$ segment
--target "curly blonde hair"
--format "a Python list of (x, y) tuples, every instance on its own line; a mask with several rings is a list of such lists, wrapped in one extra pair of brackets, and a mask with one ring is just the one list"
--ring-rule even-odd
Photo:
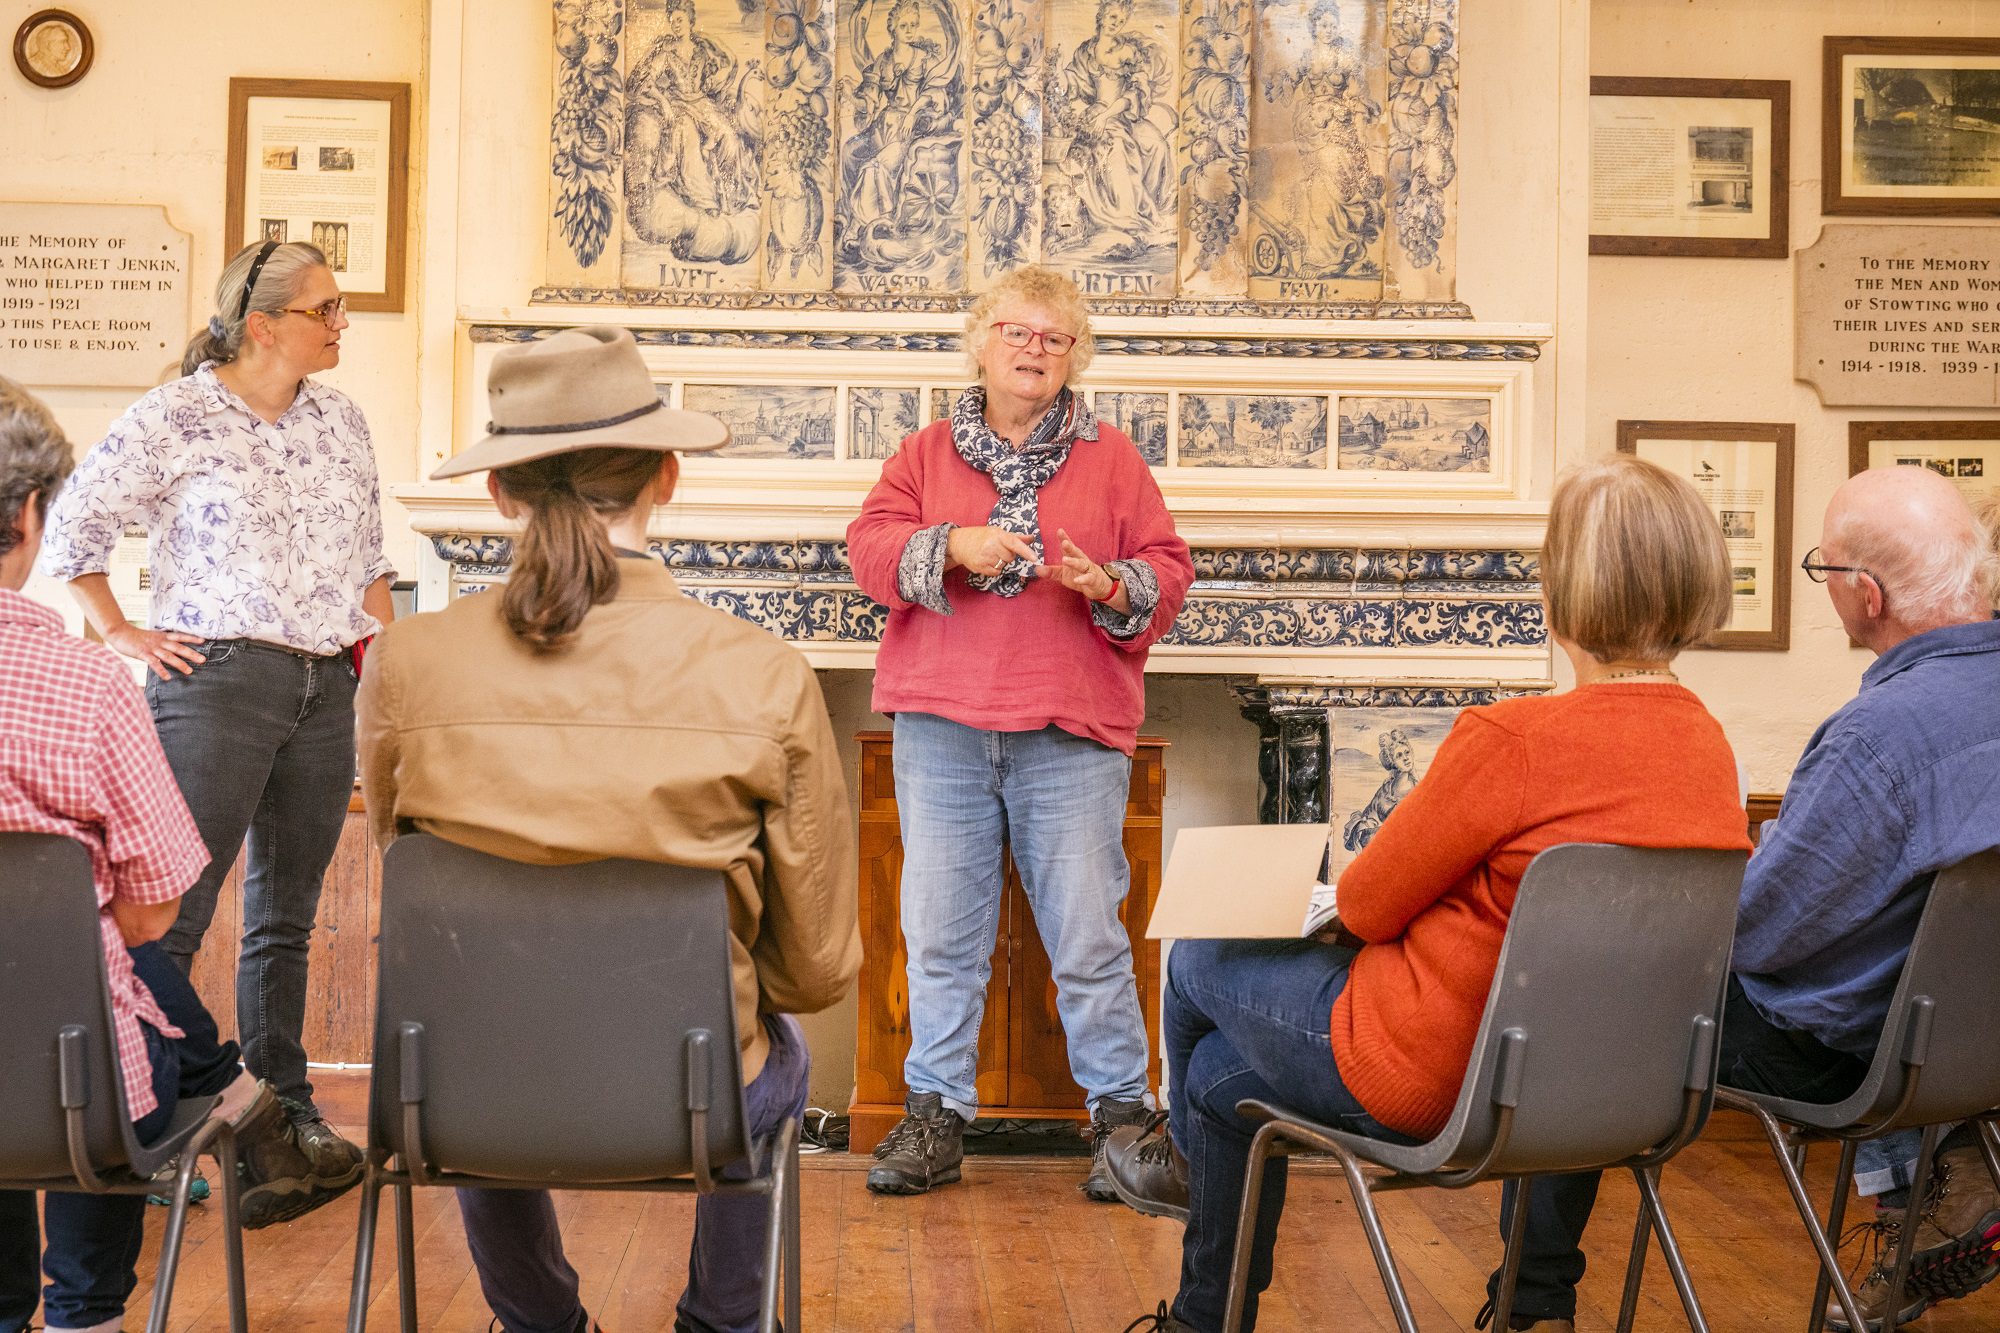
[(1069, 355), (1066, 383), (1073, 386), (1092, 362), (1095, 351), (1094, 337), (1081, 292), (1069, 277), (1044, 265), (1028, 265), (1011, 271), (978, 297), (967, 313), (965, 340), (968, 371), (975, 381), (983, 382), (982, 356), (994, 334), (993, 315), (1002, 304), (1012, 301), (1041, 306), (1056, 314), (1075, 334), (1077, 340)]

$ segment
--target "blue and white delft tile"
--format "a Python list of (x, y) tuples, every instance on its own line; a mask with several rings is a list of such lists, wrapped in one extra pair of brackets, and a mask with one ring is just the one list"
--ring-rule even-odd
[(1396, 602), (1396, 642), (1403, 646), (1436, 646), (1492, 648), (1543, 647), (1548, 643), (1542, 603), (1537, 599), (1502, 601), (1423, 599), (1412, 598)]
[(1168, 399), (1165, 393), (1117, 391), (1101, 391), (1094, 394), (1093, 409), (1099, 420), (1108, 423), (1131, 438), (1149, 465), (1159, 467), (1167, 465)]
[(1323, 468), (1326, 463), (1326, 403), (1323, 398), (1283, 395), (1204, 394), (1190, 393), (1181, 395), (1178, 459), (1182, 466), (1285, 468)]
[(431, 536), (433, 549), (440, 559), (456, 565), (469, 564), (508, 565), (512, 558), (512, 541), (510, 537), (499, 535), (444, 533)]
[(848, 457), (852, 459), (887, 459), (904, 439), (919, 428), (920, 392), (914, 389), (855, 386), (848, 390)]
[(1279, 549), (1276, 553), (1273, 577), (1279, 581), (1325, 583), (1340, 585), (1352, 584), (1356, 577), (1356, 551), (1348, 548), (1294, 548)]
[(707, 412), (722, 418), (731, 429), (732, 441), (716, 454), (721, 457), (776, 459), (830, 459), (834, 456), (835, 390), (831, 387), (689, 384), (683, 385), (681, 406), (687, 410)]
[(617, 188), (625, 126), (624, 87), (621, 69), (621, 39), (624, 20), (624, 0), (555, 0), (555, 47), (559, 62), (551, 127), (551, 167), (559, 185), (551, 207), (554, 230), (580, 266), (588, 269), (602, 257), (621, 208)]
[(1340, 470), (1354, 471), (1433, 473), (1492, 472), (1492, 408), (1490, 398), (1384, 397), (1342, 397), (1338, 430)]

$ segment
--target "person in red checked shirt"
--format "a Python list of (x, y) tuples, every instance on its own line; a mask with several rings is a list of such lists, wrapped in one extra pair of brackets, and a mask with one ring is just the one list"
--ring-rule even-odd
[[(223, 1094), (215, 1114), (233, 1120), (241, 1137), (246, 1228), (299, 1217), (342, 1192), (315, 1176), (274, 1093), (244, 1072), (235, 1042), (220, 1042), (217, 1027), (181, 972), (155, 943), (174, 923), (181, 896), (207, 865), (208, 853), (164, 757), (143, 697), (126, 667), (111, 650), (67, 635), (59, 616), (20, 594), (36, 554), (49, 502), (73, 468), (70, 446), (43, 405), (11, 381), (0, 377), (0, 831), (52, 833), (73, 838), (89, 851), (96, 885), (119, 1068), (139, 1141), (148, 1142), (166, 1127), (180, 1098)], [(45, 1327), (50, 1332), (116, 1330), (135, 1282), (145, 1203), (140, 1196), (50, 1192), (43, 1211), (47, 1229)], [(0, 1191), (0, 1333), (22, 1333), (37, 1308), (39, 1234), (32, 1191)], [(0, 964), (11, 944), (0, 928)]]

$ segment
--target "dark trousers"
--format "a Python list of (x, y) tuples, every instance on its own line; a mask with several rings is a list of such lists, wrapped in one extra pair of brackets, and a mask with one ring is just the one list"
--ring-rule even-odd
[(323, 880), (343, 829), (355, 771), (353, 697), (357, 681), (346, 658), (308, 659), (241, 639), (199, 644), (207, 660), (189, 675), (149, 680), (145, 689), (163, 748), (212, 859), (183, 900), (179, 918), (162, 945), (187, 970), (214, 916), (221, 885), (248, 836), (248, 855), (243, 886), (243, 939), (237, 974), (236, 1011), (246, 1065), (290, 1103), (297, 1119), (313, 1106), (302, 1035), (307, 992), (308, 952)]
[[(1751, 1004), (1737, 980), (1731, 976), (1720, 1037), (1719, 1081), (1744, 1090), (1807, 1101), (1834, 1102), (1852, 1094), (1865, 1076), (1866, 1061), (1826, 1047), (1807, 1034), (1773, 1025)], [(1601, 1173), (1593, 1172), (1533, 1179), (1514, 1309), (1517, 1319), (1574, 1319), (1577, 1287), (1587, 1266), (1580, 1246), (1597, 1194)], [(1517, 1181), (1504, 1187), (1500, 1227), (1504, 1239), (1520, 1191)], [(1489, 1296), (1498, 1295), (1499, 1275), (1497, 1268), (1488, 1283)]]
[[(1251, 1137), (1259, 1126), (1235, 1113), (1237, 1101), (1251, 1098), (1282, 1103), (1338, 1128), (1409, 1143), (1374, 1120), (1342, 1084), (1330, 1042), (1331, 1009), (1347, 981), (1353, 950), (1309, 940), (1177, 940), (1169, 958), (1162, 1036), (1169, 1071), (1170, 1133), (1190, 1165), (1190, 1218), (1183, 1237), (1182, 1277), (1172, 1313), (1181, 1322), (1204, 1333), (1222, 1326)], [(1270, 1285), (1276, 1232), (1286, 1197), (1286, 1161), (1278, 1156), (1266, 1165), (1254, 1232), (1243, 1327), (1254, 1327), (1259, 1295)]]
[[(48, 1278), (43, 1321), (53, 1327), (88, 1327), (120, 1317), (137, 1280), (135, 1270), (143, 1239), (144, 1197), (135, 1194), (97, 1195), (78, 1192), (48, 1192), (42, 1213), (49, 1243), (41, 1264)], [(156, 943), (130, 950), (137, 976), (152, 992), (169, 1022), (185, 1031), (185, 1038), (167, 1039), (142, 1022), (158, 1107), (134, 1123), (139, 1142), (149, 1142), (164, 1130), (181, 1098), (214, 1095), (228, 1086), (242, 1071), (236, 1044), (219, 1042), (217, 1027), (182, 972)], [(37, 1259), (40, 1246), (32, 1191), (0, 1191), (0, 1333), (22, 1333), (37, 1304)]]
[[(583, 1315), (577, 1275), (564, 1254), (553, 1202), (547, 1191), (462, 1189), (457, 1192), (467, 1240), (486, 1300), (506, 1333), (569, 1333), (580, 1328)], [(698, 1333), (750, 1333), (758, 1323), (770, 1198), (756, 1195), (707, 1195), (697, 1199), (687, 1286), (677, 1308), (677, 1326)], [(770, 1048), (766, 1064), (744, 1090), (748, 1131), (759, 1139), (803, 1115), (808, 1091), (809, 1060), (803, 1034), (791, 1016), (767, 1017)], [(718, 1173), (727, 1180), (751, 1179), (746, 1163), (738, 1162)]]

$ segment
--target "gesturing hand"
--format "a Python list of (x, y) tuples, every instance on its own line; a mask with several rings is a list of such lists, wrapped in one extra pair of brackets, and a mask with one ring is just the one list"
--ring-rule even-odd
[(185, 675), (191, 674), (193, 665), (205, 662), (205, 657), (190, 646), (203, 641), (197, 636), (178, 631), (159, 631), (142, 629), (127, 622), (104, 637), (107, 644), (121, 654), (145, 663), (160, 680), (170, 680), (167, 667), (171, 666)]
[(1038, 575), (1053, 579), (1093, 601), (1101, 601), (1111, 595), (1116, 584), (1114, 577), (1078, 547), (1062, 529), (1058, 533), (1063, 555), (1060, 564), (1038, 565)]
[(1033, 547), (1018, 534), (998, 526), (956, 527), (949, 535), (946, 548), (947, 568), (963, 567), (973, 574), (989, 577), (997, 576), (1017, 558), (1035, 562), (1037, 558)]

